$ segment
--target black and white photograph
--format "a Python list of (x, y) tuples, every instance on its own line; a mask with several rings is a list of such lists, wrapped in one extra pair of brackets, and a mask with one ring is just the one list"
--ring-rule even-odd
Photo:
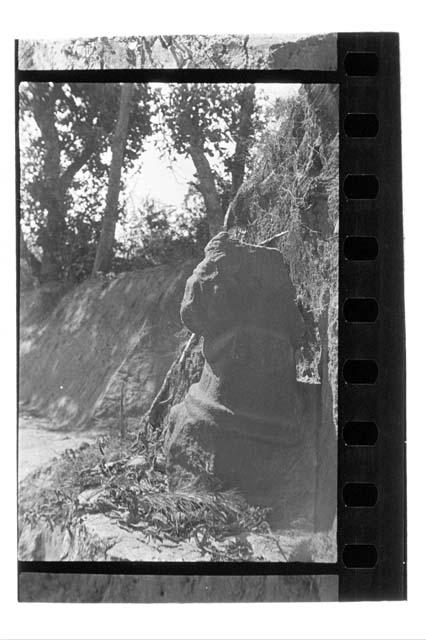
[[(339, 87), (335, 84), (277, 82), (24, 82), (19, 83), (20, 247), (19, 328), (19, 428), (18, 553), (20, 561), (203, 562), (335, 563), (337, 558), (337, 406), (339, 134)], [(231, 67), (218, 52), (239, 67), (273, 68), (310, 55), (323, 48), (322, 69), (336, 64), (335, 36), (306, 36), (271, 43), (271, 38), (135, 38), (120, 42), (104, 39), (55, 43), (20, 42), (18, 60), (22, 68), (90, 68), (114, 68), (118, 56), (139, 65), (202, 66), (199, 59)], [(282, 576), (273, 588), (281, 599), (337, 599), (337, 576)]]
[(109, 3), (76, 1), (70, 6), (24, 0), (8, 7), (3, 24), (2, 176), (4, 186), (2, 240), (3, 433), (2, 442), (2, 638), (248, 638), (423, 637), (422, 472), (422, 304), (421, 283), (424, 216), (419, 215), (422, 179), (422, 23), (415, 11), (357, 0), (355, 13), (337, 2), (290, 4), (269, 0), (261, 4), (214, 2)]

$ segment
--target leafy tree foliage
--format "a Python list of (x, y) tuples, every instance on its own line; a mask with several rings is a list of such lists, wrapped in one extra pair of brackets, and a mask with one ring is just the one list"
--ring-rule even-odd
[(149, 197), (144, 199), (140, 206), (132, 212), (127, 212), (120, 222), (121, 233), (122, 239), (117, 241), (114, 267), (115, 271), (172, 263), (195, 257), (200, 257), (208, 238), (208, 228), (204, 219), (202, 209), (197, 207), (196, 201), (191, 203), (191, 209), (180, 209), (162, 204)]
[(261, 124), (259, 108), (255, 100), (255, 90), (253, 85), (220, 84), (175, 84), (166, 98), (160, 101), (160, 110), (169, 132), (169, 145), (174, 152), (191, 157), (197, 173), (197, 186), (204, 200), (211, 234), (215, 233), (222, 225), (225, 212), (230, 200), (234, 197), (243, 180), (249, 153), (253, 143), (255, 132)]
[(118, 207), (124, 156), (128, 133), (130, 114), (132, 104), (133, 84), (123, 84), (121, 88), (119, 110), (111, 145), (111, 159), (105, 208), (103, 214), (102, 226), (93, 268), (93, 276), (99, 272), (108, 273), (111, 269), (114, 252), (114, 245), (116, 226), (118, 215)]
[(54, 41), (21, 40), (19, 44), (19, 55), (20, 69), (93, 69), (116, 68), (242, 68), (269, 68), (271, 64), (271, 46), (281, 44), (278, 37), (274, 43), (253, 45), (249, 40), (249, 35), (214, 35), (147, 36), (84, 38)]
[[(45, 277), (62, 277), (68, 272), (73, 261), (73, 247), (82, 241), (74, 237), (83, 223), (74, 210), (74, 194), (79, 183), (80, 201), (83, 180), (78, 176), (90, 177), (83, 199), (90, 200), (89, 210), (97, 209), (100, 204), (100, 194), (106, 182), (109, 163), (108, 157), (119, 105), (120, 86), (115, 84), (85, 84), (23, 83), (20, 88), (20, 110), (22, 126), (31, 138), (31, 147), (24, 156), (24, 167), (22, 175), (22, 192), (26, 194), (23, 200), (23, 216), (25, 225), (37, 233), (34, 243), (42, 249), (42, 263), (41, 274)], [(137, 85), (137, 91), (132, 104), (123, 165), (129, 168), (140, 154), (144, 138), (151, 132), (149, 92), (147, 85)], [(94, 241), (99, 230), (94, 224), (91, 230), (91, 242)]]
[[(139, 251), (132, 244), (133, 240), (122, 235), (120, 242), (115, 242), (116, 258), (111, 264), (112, 230), (108, 235), (108, 251), (101, 270), (123, 268), (131, 255), (137, 264), (153, 264), (192, 254), (202, 237), (205, 241), (221, 227), (229, 204), (235, 197), (252, 163), (253, 146), (263, 126), (261, 105), (253, 85), (223, 84), (173, 84), (160, 88), (145, 84), (133, 86), (128, 124), (122, 132), (124, 151), (119, 170), (111, 172), (123, 89), (119, 84), (55, 83), (22, 83), (20, 90), (21, 150), (21, 198), (22, 226), (29, 249), (41, 260), (41, 279), (56, 278), (80, 279), (87, 276), (100, 260), (99, 240), (108, 216), (114, 228), (118, 216), (122, 223), (126, 216), (133, 217), (124, 198), (126, 181), (132, 170), (140, 165), (145, 140), (150, 139), (173, 161), (184, 156), (191, 158), (195, 168), (195, 180), (188, 184), (188, 194), (179, 218), (163, 204), (155, 203), (155, 218), (145, 217), (142, 227), (147, 234), (145, 241), (138, 233)], [(95, 56), (99, 42), (89, 43)], [(146, 201), (140, 208), (147, 213)], [(164, 226), (168, 215), (171, 223)], [(115, 184), (111, 189), (112, 172)], [(163, 226), (157, 227), (161, 217)]]

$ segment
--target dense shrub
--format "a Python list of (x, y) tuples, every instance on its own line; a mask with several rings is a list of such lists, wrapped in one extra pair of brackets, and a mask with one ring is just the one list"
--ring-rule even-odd
[(114, 272), (163, 264), (179, 262), (202, 255), (203, 248), (208, 240), (208, 226), (202, 215), (186, 210), (178, 210), (147, 197), (138, 210), (132, 213), (127, 213), (126, 217), (122, 222), (122, 231), (121, 236), (116, 245), (114, 264)]

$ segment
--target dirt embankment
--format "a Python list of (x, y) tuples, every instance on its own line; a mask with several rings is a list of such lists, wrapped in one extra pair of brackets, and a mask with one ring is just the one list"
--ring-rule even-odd
[(57, 288), (24, 289), (21, 294), (20, 328), (20, 404), (22, 409), (49, 418), (53, 427), (67, 430), (108, 427), (119, 418), (122, 400), (127, 419), (141, 416), (148, 407), (187, 335), (179, 317), (179, 308), (186, 280), (194, 267), (190, 261), (181, 265), (166, 265), (135, 272), (123, 273), (111, 280), (89, 280), (66, 292)]

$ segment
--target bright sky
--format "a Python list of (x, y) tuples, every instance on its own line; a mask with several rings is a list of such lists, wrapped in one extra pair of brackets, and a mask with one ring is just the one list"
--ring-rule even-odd
[[(181, 156), (168, 168), (167, 158), (161, 157), (154, 140), (146, 144), (145, 150), (141, 157), (141, 161), (136, 171), (130, 179), (127, 197), (128, 202), (136, 205), (147, 196), (178, 208), (182, 205), (189, 181), (193, 179), (195, 170), (191, 159)], [(262, 91), (272, 103), (278, 97), (286, 98), (297, 93), (301, 84), (273, 84), (260, 83), (255, 86), (258, 91)]]

